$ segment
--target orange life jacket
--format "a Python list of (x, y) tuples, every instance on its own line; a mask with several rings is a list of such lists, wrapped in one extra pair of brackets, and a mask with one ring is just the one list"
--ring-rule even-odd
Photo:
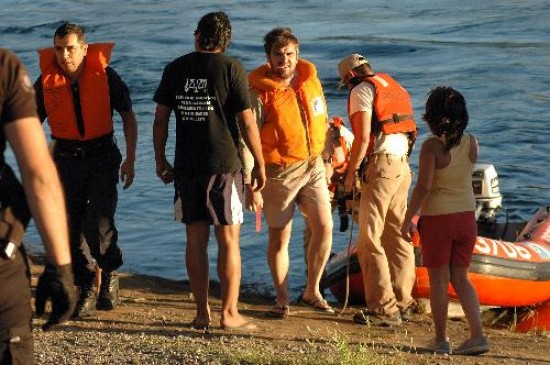
[(263, 105), (264, 121), (260, 129), (260, 133), (264, 159), (267, 164), (287, 165), (305, 160), (320, 155), (324, 148), (327, 126), (327, 108), (321, 84), (317, 76), (317, 72), (313, 64), (302, 59), (298, 61), (296, 69), (298, 73), (298, 88), (296, 92), (291, 86), (284, 86), (267, 76), (270, 70), (269, 65), (264, 65), (249, 73), (249, 84), (258, 94)]
[(332, 166), (335, 173), (342, 174), (346, 172), (349, 162), (350, 144), (344, 137), (341, 132), (341, 128), (345, 125), (343, 118), (335, 115), (329, 123), (331, 141), (330, 141), (333, 153), (330, 157), (330, 161)]
[[(379, 132), (386, 134), (404, 133), (409, 136), (409, 155), (417, 136), (417, 127), (414, 118), (414, 114), (409, 93), (394, 79), (389, 74), (379, 73), (378, 74), (366, 76), (360, 79), (370, 83), (374, 86), (375, 91), (373, 108), (374, 110), (371, 127), (371, 135), (368, 154), (372, 152), (374, 139)], [(348, 114), (349, 112), (349, 98), (348, 96)], [(351, 128), (355, 131), (353, 124)]]
[(74, 105), (70, 79), (65, 75), (57, 63), (54, 48), (47, 48), (38, 50), (40, 61), (40, 68), (42, 72), (42, 82), (45, 108), (53, 137), (71, 140), (88, 140), (100, 137), (113, 132), (112, 114), (107, 73), (105, 69), (108, 64), (114, 43), (98, 43), (96, 44), (89, 44), (85, 60), (86, 64), (84, 69), (78, 79), (80, 97), (81, 111), (85, 129), (84, 136), (80, 135), (77, 124), (77, 118)]

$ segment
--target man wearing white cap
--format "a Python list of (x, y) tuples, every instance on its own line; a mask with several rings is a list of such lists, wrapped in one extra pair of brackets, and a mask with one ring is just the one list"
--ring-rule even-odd
[(359, 215), (359, 235), (356, 241), (358, 256), (362, 272), (367, 308), (356, 313), (353, 318), (355, 323), (388, 326), (401, 325), (402, 317), (408, 316), (416, 304), (411, 294), (415, 279), (414, 253), (412, 244), (406, 241), (400, 231), (406, 210), (408, 190), (411, 183), (411, 173), (408, 162), (408, 156), (416, 138), (417, 129), (414, 120), (410, 97), (406, 90), (389, 75), (380, 73), (375, 75), (366, 57), (356, 54), (351, 54), (340, 61), (338, 69), (342, 84), (349, 88), (348, 107), (350, 121), (355, 137), (352, 145), (349, 167), (345, 182), (346, 189), (351, 190), (357, 173), (362, 181)]

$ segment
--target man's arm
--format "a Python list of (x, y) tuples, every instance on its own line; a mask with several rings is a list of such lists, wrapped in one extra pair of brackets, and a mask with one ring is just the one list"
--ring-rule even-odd
[[(250, 185), (252, 182), (252, 171), (254, 167), (254, 158), (250, 150), (247, 146), (245, 141), (241, 139), (241, 149), (241, 155), (243, 167), (243, 176), (245, 184)], [(252, 115), (257, 127), (258, 133), (263, 123), (263, 107), (261, 101), (258, 96), (254, 89), (249, 89), (250, 93), (250, 98), (252, 105)], [(261, 146), (261, 138), (259, 138), (260, 144)]]
[(29, 207), (41, 236), (46, 251), (47, 263), (44, 270), (37, 283), (35, 294), (36, 313), (40, 316), (44, 313), (46, 301), (51, 297), (51, 312), (47, 321), (42, 327), (44, 331), (68, 319), (74, 310), (76, 302), (69, 244), (68, 228), (64, 197), (57, 171), (47, 148), (46, 139), (39, 121), (35, 115), (36, 107), (34, 96), (27, 84), (28, 77), (19, 61), (8, 57), (8, 65), (1, 64), (0, 68), (8, 67), (12, 77), (8, 77), (2, 81), (10, 97), (6, 103), (2, 102), (2, 116), (5, 121), (10, 121), (2, 126), (5, 135), (13, 150), (21, 173), (23, 186)]
[(371, 112), (359, 111), (350, 116), (351, 122), (354, 127), (354, 131), (355, 133), (350, 152), (350, 157), (349, 166), (345, 181), (344, 183), (347, 190), (351, 190), (355, 179), (355, 173), (359, 168), (363, 160), (369, 146), (371, 127)]
[(334, 170), (332, 165), (331, 156), (333, 155), (334, 151), (333, 141), (335, 137), (335, 130), (327, 120), (327, 127), (325, 135), (325, 143), (324, 148), (321, 154), (324, 165), (327, 185), (331, 185), (331, 179), (334, 173)]
[(247, 109), (236, 114), (242, 136), (243, 139), (254, 160), (254, 168), (253, 168), (251, 184), (254, 188), (255, 191), (260, 191), (265, 185), (265, 168), (259, 132), (254, 115), (251, 109)]
[(120, 178), (123, 183), (123, 189), (130, 187), (133, 182), (135, 175), (134, 165), (136, 157), (136, 149), (138, 134), (137, 123), (135, 115), (132, 109), (119, 113), (123, 123), (123, 129), (126, 146), (126, 157), (120, 168)]
[(37, 111), (40, 121), (43, 123), (47, 117), (46, 111), (44, 103), (43, 89), (42, 82), (42, 76), (39, 76), (35, 82), (34, 85), (35, 95), (35, 99), (37, 107)]
[[(245, 208), (251, 211), (256, 211), (258, 208), (263, 206), (263, 198), (256, 186), (252, 184), (257, 184), (257, 182), (252, 180), (252, 171), (255, 166), (255, 161), (251, 151), (247, 146), (246, 143), (243, 143), (241, 152), (243, 168), (243, 176), (245, 184)], [(260, 143), (260, 150), (263, 162), (263, 152), (261, 152), (261, 138), (259, 135), (259, 131), (263, 122), (263, 109), (261, 101), (253, 89), (250, 89), (250, 98), (252, 103), (252, 107), (251, 111), (253, 123), (254, 123), (258, 132), (258, 140)], [(265, 183), (265, 164), (263, 170)]]
[(173, 181), (173, 168), (167, 160), (165, 151), (168, 134), (168, 127), (170, 116), (172, 109), (169, 107), (161, 104), (157, 104), (156, 107), (153, 129), (153, 139), (157, 176), (166, 184), (167, 184)]
[(121, 165), (120, 172), (120, 179), (123, 184), (123, 189), (126, 189), (132, 185), (135, 175), (134, 165), (136, 156), (136, 147), (138, 135), (137, 123), (135, 115), (132, 108), (132, 102), (129, 89), (127, 85), (113, 68), (109, 66), (105, 69), (107, 74), (109, 87), (109, 91), (111, 107), (120, 114), (123, 124), (123, 130), (126, 146), (126, 155), (125, 159)]
[(29, 206), (44, 244), (49, 262), (59, 267), (71, 263), (71, 259), (68, 238), (68, 229), (64, 197), (57, 171), (48, 151), (45, 136), (39, 121), (37, 118), (32, 117), (16, 120), (5, 125), (6, 136), (14, 152), (21, 172), (23, 184)]
[(417, 213), (425, 199), (426, 199), (431, 189), (436, 168), (436, 143), (434, 139), (427, 139), (422, 145), (419, 157), (419, 164), (417, 181), (412, 193), (407, 209), (402, 230), (404, 237), (409, 238), (413, 227), (412, 219)]

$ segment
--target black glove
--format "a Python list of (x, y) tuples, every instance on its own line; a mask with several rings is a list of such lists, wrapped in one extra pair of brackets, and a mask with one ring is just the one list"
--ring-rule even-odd
[(37, 316), (42, 316), (44, 313), (46, 302), (51, 297), (52, 306), (52, 310), (47, 322), (42, 327), (45, 332), (54, 326), (67, 320), (73, 313), (75, 309), (77, 297), (74, 285), (74, 281), (71, 264), (63, 265), (57, 268), (51, 264), (46, 264), (44, 271), (40, 277), (36, 289), (36, 296), (35, 300), (36, 312)]

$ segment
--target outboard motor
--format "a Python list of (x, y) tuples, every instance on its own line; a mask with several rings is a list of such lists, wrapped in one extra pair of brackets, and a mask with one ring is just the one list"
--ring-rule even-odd
[(476, 201), (476, 220), (479, 222), (494, 222), (496, 213), (502, 206), (502, 196), (500, 193), (498, 178), (495, 168), (492, 164), (475, 163), (474, 170), (472, 177), (472, 186)]

